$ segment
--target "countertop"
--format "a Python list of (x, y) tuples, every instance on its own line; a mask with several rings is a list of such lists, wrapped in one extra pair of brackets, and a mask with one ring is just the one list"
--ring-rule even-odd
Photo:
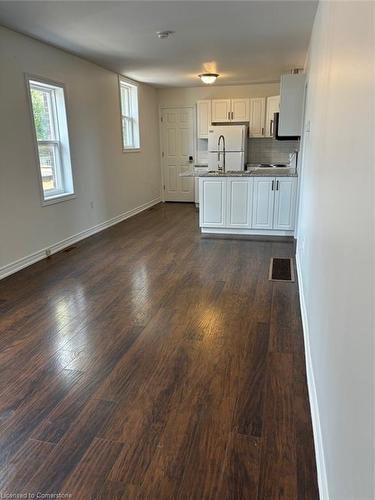
[(207, 172), (209, 171), (197, 172), (191, 171), (180, 174), (181, 177), (297, 177), (296, 169), (292, 168), (265, 168), (261, 169), (254, 170), (234, 171), (228, 171), (224, 173), (223, 172), (215, 171)]

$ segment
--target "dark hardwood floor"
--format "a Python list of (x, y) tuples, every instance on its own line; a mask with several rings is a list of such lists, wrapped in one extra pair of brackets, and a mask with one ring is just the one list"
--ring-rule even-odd
[(200, 238), (194, 205), (161, 204), (0, 282), (0, 433), (1, 491), (11, 493), (66, 493), (80, 499), (258, 499), (318, 499), (313, 441), (305, 373), (303, 338), (296, 283), (268, 282), (270, 256), (289, 257), (293, 252), (292, 243)]

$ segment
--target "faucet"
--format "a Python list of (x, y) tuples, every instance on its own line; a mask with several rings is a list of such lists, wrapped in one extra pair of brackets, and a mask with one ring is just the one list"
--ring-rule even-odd
[[(226, 153), (225, 146), (225, 137), (222, 135), (220, 135), (218, 139), (218, 170), (223, 172), (224, 174), (225, 172), (225, 157)], [(223, 153), (223, 159), (222, 166), (219, 165), (220, 161), (221, 153)], [(221, 152), (220, 148), (221, 140), (223, 143), (223, 148)]]

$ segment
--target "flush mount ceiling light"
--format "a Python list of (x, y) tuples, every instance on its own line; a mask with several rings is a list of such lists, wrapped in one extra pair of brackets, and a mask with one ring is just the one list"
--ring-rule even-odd
[(205, 73), (198, 75), (202, 82), (206, 84), (213, 84), (216, 80), (217, 77), (219, 77), (219, 74), (215, 73)]
[(168, 30), (164, 30), (166, 31), (160, 31), (156, 32), (157, 35), (159, 39), (165, 39), (169, 37), (169, 35), (174, 34), (174, 31)]

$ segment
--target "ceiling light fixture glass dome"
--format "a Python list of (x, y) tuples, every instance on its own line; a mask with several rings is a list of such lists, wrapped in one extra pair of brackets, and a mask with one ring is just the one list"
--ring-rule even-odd
[(213, 84), (216, 80), (219, 75), (220, 74), (214, 73), (204, 73), (197, 76), (203, 81), (202, 82), (206, 84)]

